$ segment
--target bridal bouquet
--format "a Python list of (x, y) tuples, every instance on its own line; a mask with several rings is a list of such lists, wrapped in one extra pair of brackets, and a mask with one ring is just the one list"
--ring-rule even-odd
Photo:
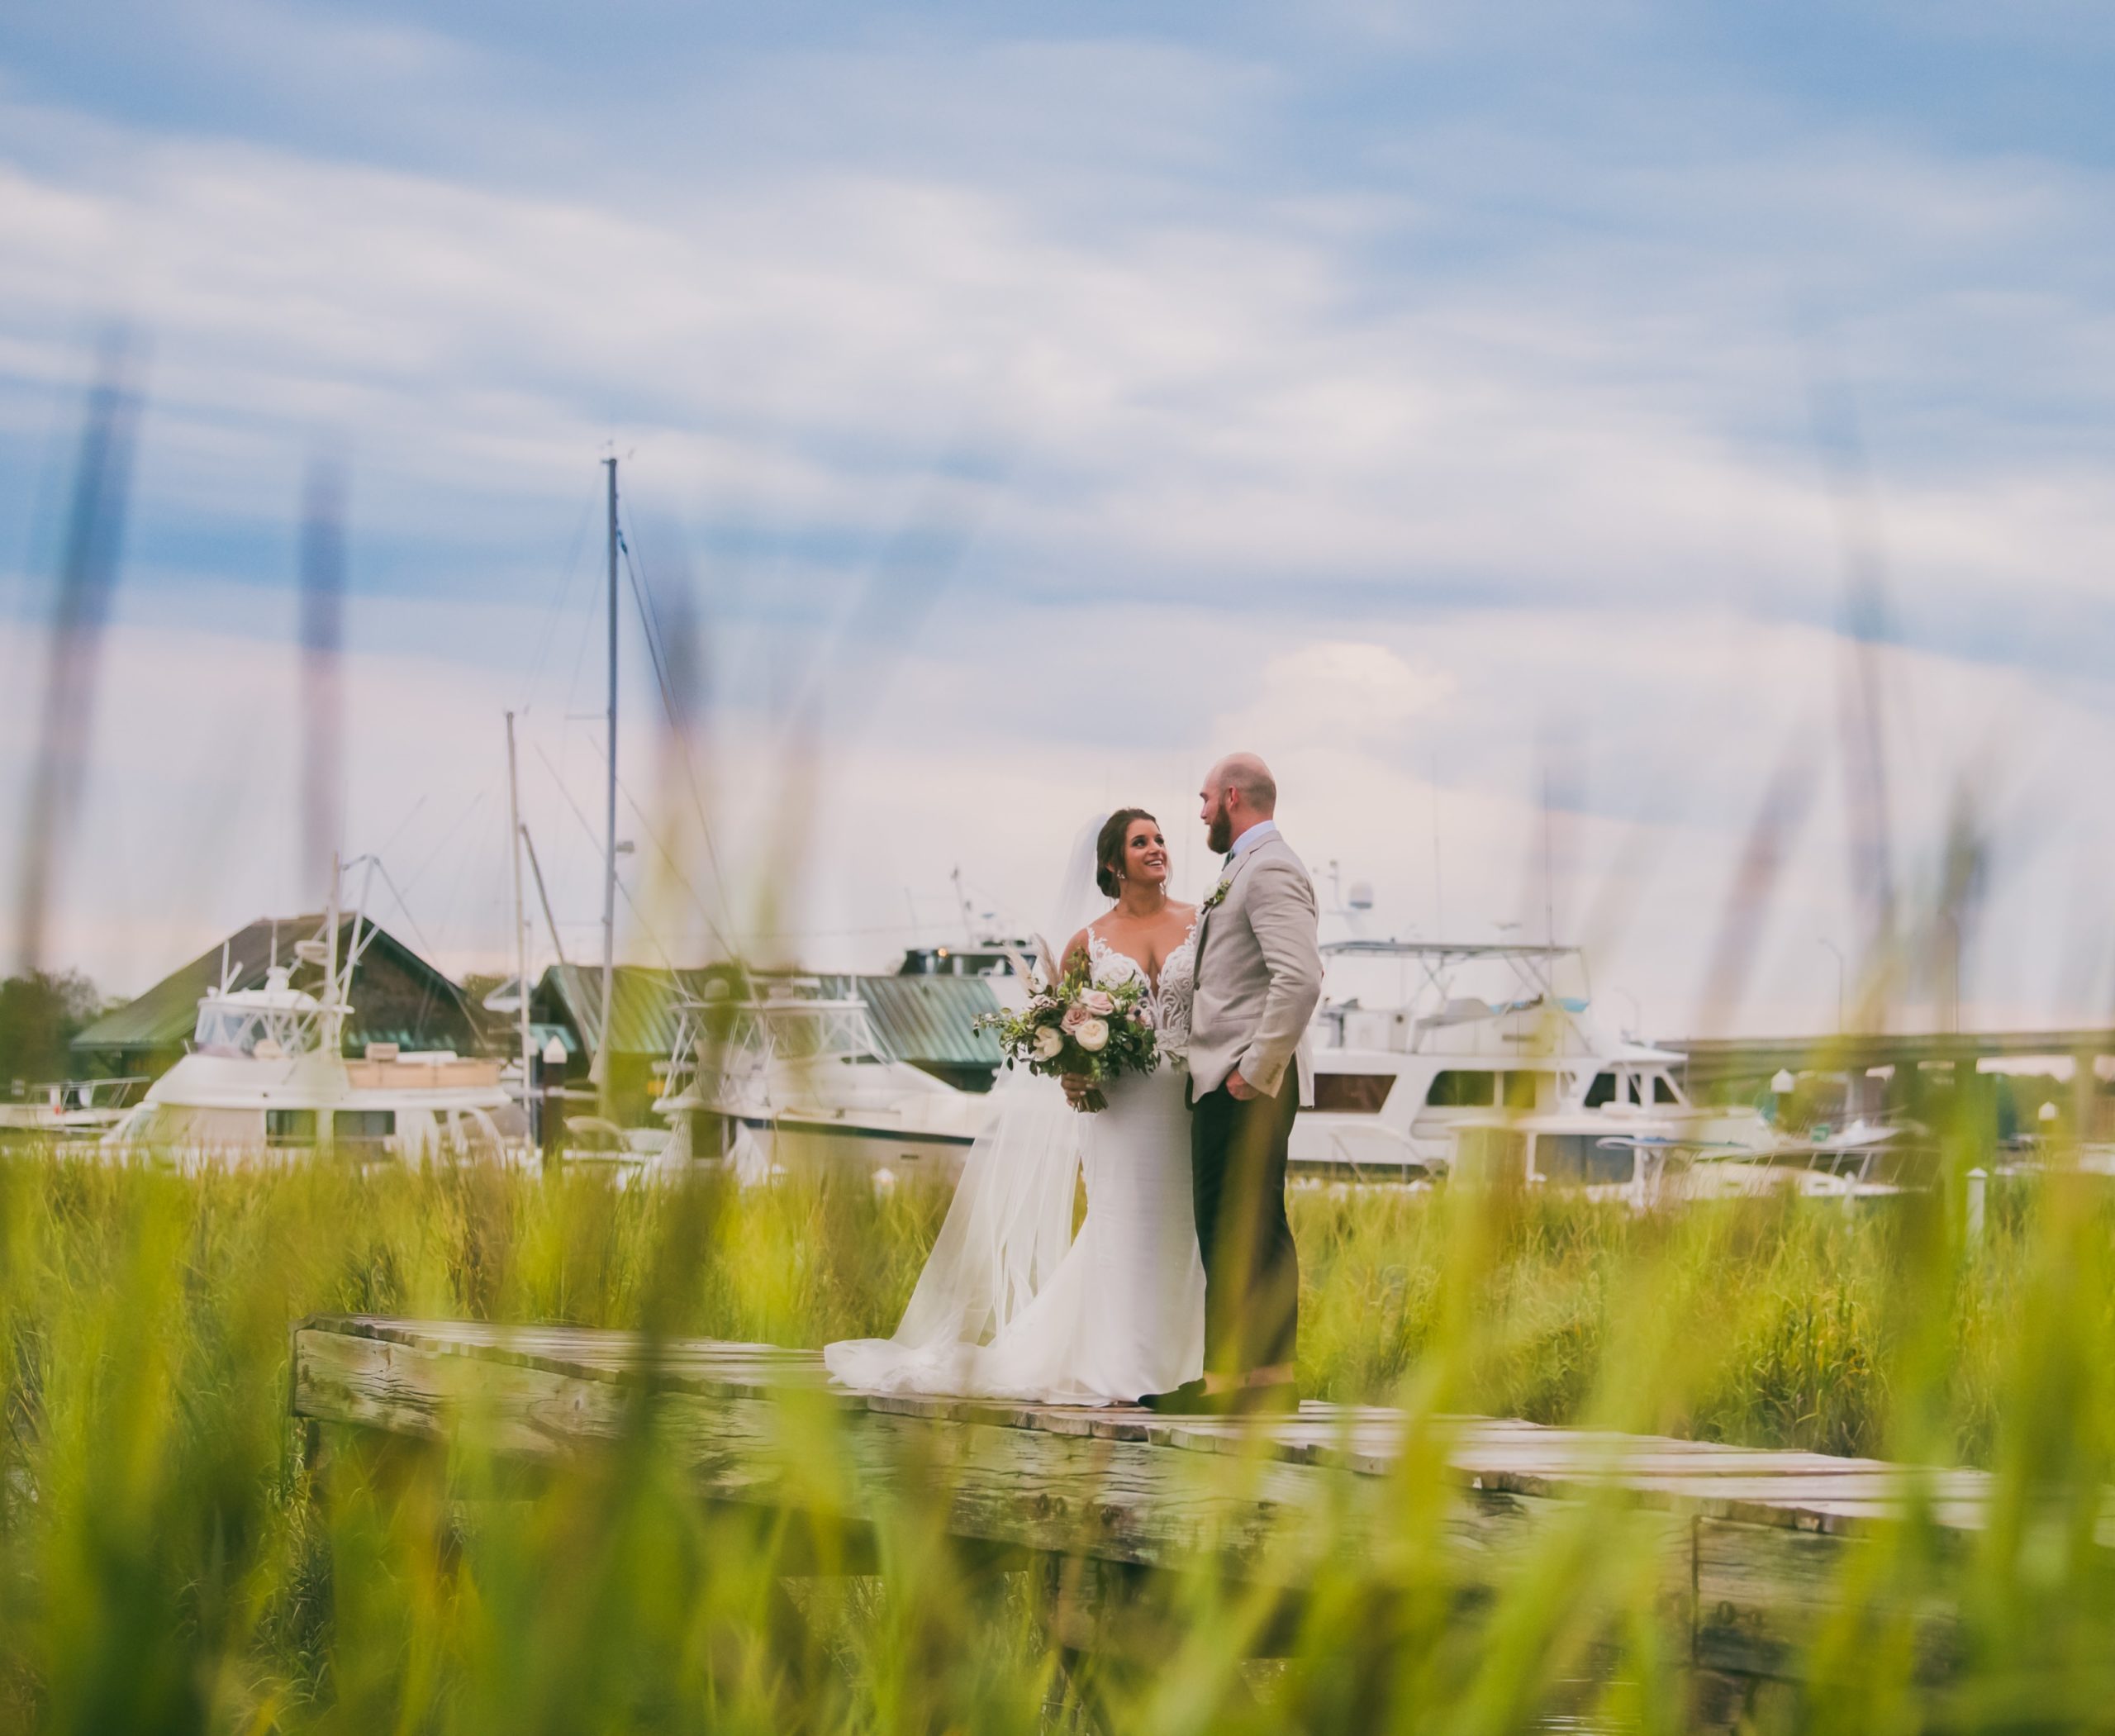
[(1156, 1034), (1144, 1009), (1145, 985), (1135, 981), (1105, 989), (1092, 983), (1086, 960), (1081, 959), (1053, 986), (1037, 987), (1031, 979), (1032, 996), (1024, 1011), (981, 1015), (977, 1027), (996, 1029), (1009, 1068), (1018, 1064), (1043, 1076), (1084, 1075), (1094, 1082), (1078, 1106), (1092, 1113), (1107, 1106), (1100, 1083), (1125, 1072), (1150, 1073), (1158, 1063)]

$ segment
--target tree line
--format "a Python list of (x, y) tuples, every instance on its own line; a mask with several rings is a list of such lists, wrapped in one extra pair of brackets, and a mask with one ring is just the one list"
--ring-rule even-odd
[(103, 999), (89, 977), (77, 971), (54, 973), (35, 971), (0, 979), (0, 1089), (12, 1096), (34, 1085), (70, 1077), (74, 1073), (69, 1047), (72, 1038), (103, 1011)]

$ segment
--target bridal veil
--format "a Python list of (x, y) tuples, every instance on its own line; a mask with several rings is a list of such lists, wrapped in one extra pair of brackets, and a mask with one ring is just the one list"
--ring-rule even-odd
[[(849, 1340), (825, 1347), (825, 1364), (839, 1382), (863, 1391), (945, 1382), (945, 1371), (998, 1335), (1048, 1282), (1072, 1242), (1077, 1181), (1096, 1117), (1072, 1111), (1057, 1081), (1018, 1068), (1004, 1071), (994, 1089), (991, 1117), (968, 1153), (949, 1210), (898, 1329), (890, 1339)], [(1043, 973), (1054, 977), (1057, 948), (1110, 906), (1096, 886), (1096, 844), (1103, 820), (1097, 817), (1077, 835), (1042, 942)]]

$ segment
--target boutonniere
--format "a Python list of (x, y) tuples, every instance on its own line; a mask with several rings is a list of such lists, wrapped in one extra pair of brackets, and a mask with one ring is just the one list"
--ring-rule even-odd
[(1201, 907), (1202, 911), (1208, 912), (1214, 909), (1224, 901), (1230, 887), (1231, 876), (1222, 878), (1203, 901)]

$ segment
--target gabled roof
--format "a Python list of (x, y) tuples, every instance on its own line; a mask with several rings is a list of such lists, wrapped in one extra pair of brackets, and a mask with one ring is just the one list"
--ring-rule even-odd
[[(615, 1011), (611, 1043), (616, 1053), (666, 1057), (675, 1042), (682, 999), (701, 996), (707, 982), (737, 974), (728, 967), (677, 970), (620, 964), (613, 971), (613, 997)], [(582, 1049), (592, 1054), (601, 1028), (601, 985), (600, 968), (568, 963), (548, 968), (537, 992), (554, 1001), (579, 1034)]]
[[(877, 1048), (891, 1058), (921, 1065), (996, 1068), (1003, 1058), (995, 1034), (976, 1028), (976, 1018), (998, 1010), (997, 1001), (985, 980), (969, 977), (834, 974), (811, 977), (825, 997), (863, 1001)], [(677, 971), (620, 964), (612, 975), (615, 1012), (611, 1043), (616, 1053), (665, 1058), (675, 1042), (681, 998), (700, 996), (709, 982), (733, 980), (739, 973), (728, 965)], [(600, 1024), (601, 979), (599, 967), (551, 966), (539, 990), (561, 1005), (592, 1053)]]
[[(367, 923), (373, 935), (354, 973), (346, 1044), (355, 1049), (372, 1041), (394, 1041), (407, 1048), (464, 1045), (475, 1030), (456, 984), (377, 925)], [(223, 948), (216, 944), (135, 998), (91, 1023), (71, 1040), (74, 1051), (180, 1050), (194, 1030), (198, 1001), (222, 982)], [(225, 942), (231, 987), (260, 987), (274, 955), (283, 965), (295, 966), (295, 943), (320, 935), (328, 919), (321, 913), (253, 921)], [(354, 919), (341, 919), (340, 958), (353, 939)], [(309, 987), (318, 975), (315, 967), (302, 967), (300, 986)]]
[(890, 975), (827, 976), (821, 979), (825, 995), (848, 997), (855, 995), (865, 1002), (877, 1045), (893, 1059), (930, 1065), (998, 1068), (1004, 1058), (995, 1033), (976, 1028), (977, 1018), (1000, 1010), (987, 981), (977, 977)]

